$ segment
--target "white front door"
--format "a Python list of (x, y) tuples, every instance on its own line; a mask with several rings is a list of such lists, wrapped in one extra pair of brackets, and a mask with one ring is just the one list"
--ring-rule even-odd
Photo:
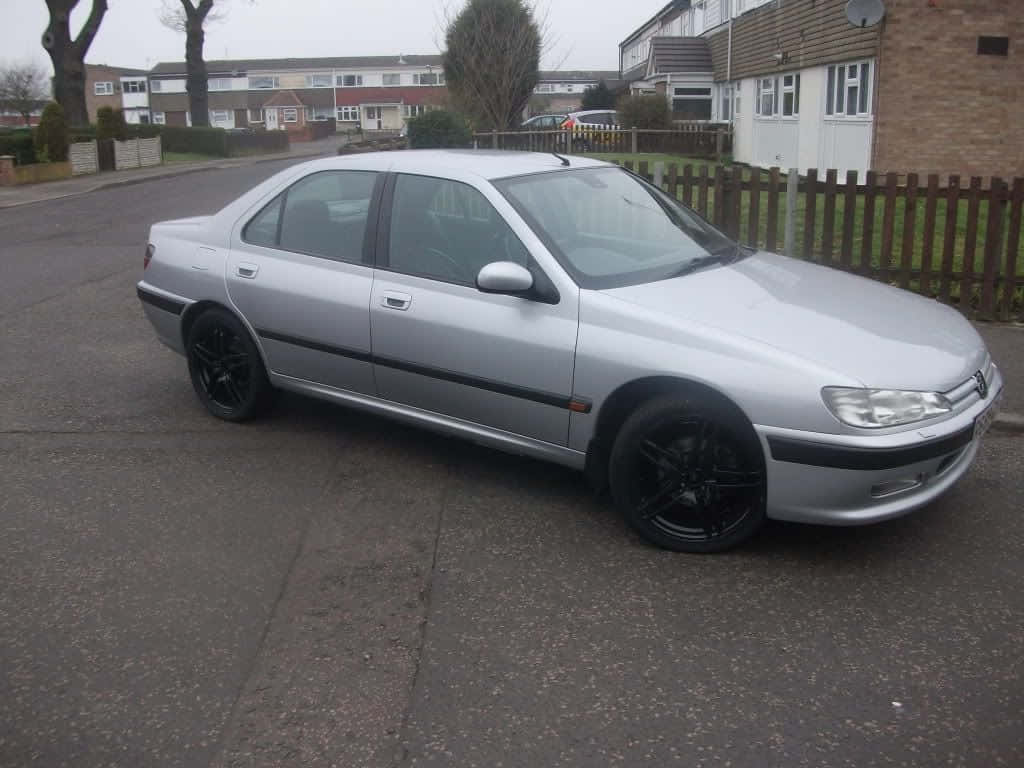
[(266, 130), (277, 130), (279, 126), (278, 123), (278, 110), (275, 108), (269, 108), (265, 110)]

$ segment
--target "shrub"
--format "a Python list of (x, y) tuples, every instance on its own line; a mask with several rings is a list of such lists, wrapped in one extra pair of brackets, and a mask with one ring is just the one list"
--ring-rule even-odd
[(52, 101), (44, 109), (38, 126), (35, 131), (35, 142), (36, 154), (41, 160), (55, 162), (67, 160), (69, 143), (68, 134), (68, 128), (62, 106)]
[(611, 109), (615, 107), (616, 99), (614, 92), (602, 78), (597, 85), (589, 87), (583, 92), (581, 107), (584, 110), (603, 109)]
[(408, 135), (410, 148), (430, 148), (467, 147), (471, 145), (472, 139), (471, 131), (465, 118), (457, 113), (444, 110), (435, 110), (411, 119), (408, 123)]
[(97, 109), (96, 135), (96, 139), (101, 141), (116, 138), (116, 121), (113, 108), (109, 106), (103, 106)]
[(0, 155), (13, 155), (17, 165), (25, 165), (37, 162), (36, 151), (31, 130), (8, 132), (0, 136)]
[(289, 136), (287, 131), (265, 131), (239, 132), (231, 132), (227, 134), (227, 148), (229, 156), (236, 156), (250, 154), (258, 154), (287, 151), (289, 147)]
[(168, 152), (193, 153), (224, 157), (229, 155), (226, 131), (220, 128), (172, 126), (164, 125), (160, 130), (163, 151)]
[(635, 127), (643, 129), (665, 129), (671, 127), (671, 117), (667, 100), (663, 95), (655, 94), (625, 95), (619, 99), (617, 107), (619, 122), (622, 127), (629, 128)]
[(158, 124), (140, 124), (127, 125), (127, 136), (130, 138), (152, 138), (161, 135), (163, 126)]

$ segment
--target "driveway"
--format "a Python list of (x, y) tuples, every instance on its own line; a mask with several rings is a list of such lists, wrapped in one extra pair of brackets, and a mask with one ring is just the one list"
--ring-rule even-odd
[(202, 172), (0, 211), (0, 766), (76, 766), (721, 766), (1024, 765), (1024, 519), (1024, 438), (991, 432), (971, 473), (943, 499), (911, 517), (866, 529), (832, 529), (773, 524), (749, 547), (718, 557), (688, 557), (651, 549), (632, 535), (606, 501), (590, 496), (580, 475), (321, 403), (286, 396), (269, 419), (247, 426), (226, 425), (205, 415), (191, 391), (183, 362), (156, 342), (134, 295), (149, 224), (158, 219), (207, 213), (285, 165), (281, 162)]

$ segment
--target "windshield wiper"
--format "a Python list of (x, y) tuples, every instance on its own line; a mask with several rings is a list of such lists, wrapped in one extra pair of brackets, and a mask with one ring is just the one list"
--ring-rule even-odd
[(729, 243), (721, 248), (709, 251), (706, 255), (696, 257), (682, 265), (678, 271), (672, 273), (669, 277), (677, 277), (685, 275), (714, 263), (726, 265), (732, 263), (742, 257), (744, 250), (743, 246), (737, 243)]

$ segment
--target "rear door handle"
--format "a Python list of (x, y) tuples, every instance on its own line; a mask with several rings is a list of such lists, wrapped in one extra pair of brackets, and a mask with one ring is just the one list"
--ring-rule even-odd
[(412, 299), (411, 295), (393, 291), (384, 291), (381, 298), (381, 306), (388, 308), (402, 311), (406, 310), (410, 307)]
[(257, 264), (242, 262), (236, 265), (236, 274), (240, 277), (250, 279), (255, 278), (259, 268)]

